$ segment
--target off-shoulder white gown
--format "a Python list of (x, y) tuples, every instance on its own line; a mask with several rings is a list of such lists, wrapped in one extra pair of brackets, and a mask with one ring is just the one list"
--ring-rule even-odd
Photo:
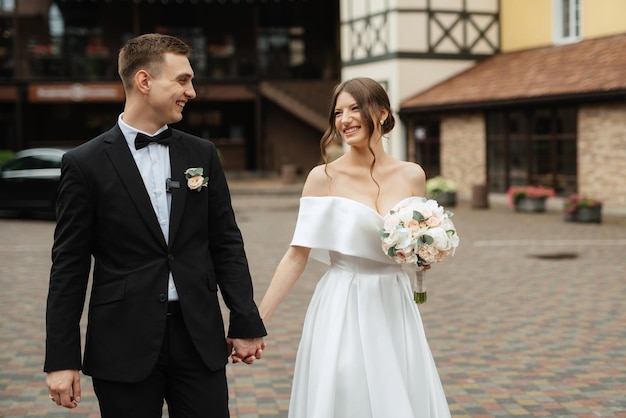
[(375, 210), (358, 202), (340, 197), (303, 197), (300, 201), (298, 220), (291, 245), (311, 248), (311, 257), (331, 265), (318, 283), (307, 311), (295, 366), (289, 413), (290, 418), (420, 418), (451, 417), (442, 385), (425, 334), (418, 308), (414, 302), (408, 274), (382, 251), (379, 232), (384, 219)]

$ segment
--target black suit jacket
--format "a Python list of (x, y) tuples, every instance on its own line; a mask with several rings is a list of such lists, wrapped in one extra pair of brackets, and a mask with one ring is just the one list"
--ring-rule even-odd
[[(84, 373), (100, 379), (131, 382), (145, 378), (154, 366), (159, 353), (166, 325), (168, 278), (171, 269), (179, 295), (184, 321), (203, 360), (210, 369), (222, 368), (227, 362), (224, 325), (217, 296), (218, 286), (230, 311), (229, 336), (235, 338), (263, 337), (266, 333), (253, 298), (253, 290), (241, 234), (235, 220), (225, 176), (214, 145), (209, 141), (173, 129), (170, 153), (172, 180), (179, 182), (180, 187), (172, 189), (169, 244), (165, 241), (140, 174), (121, 131), (117, 125), (113, 129), (66, 153), (63, 159), (57, 206), (57, 226), (55, 231), (46, 320), (46, 357), (44, 370), (81, 369), (81, 340), (79, 323), (88, 287), (92, 255), (94, 259), (83, 368)], [(209, 183), (199, 191), (188, 189), (184, 171), (193, 167), (203, 167)]]

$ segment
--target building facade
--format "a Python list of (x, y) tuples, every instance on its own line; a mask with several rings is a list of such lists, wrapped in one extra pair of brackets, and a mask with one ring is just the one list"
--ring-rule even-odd
[[(342, 0), (340, 13), (341, 25), (341, 45), (342, 79), (364, 76), (377, 80), (386, 88), (398, 121), (387, 142), (389, 152), (402, 159), (414, 159), (413, 144), (406, 144), (407, 126), (401, 123), (398, 117), (401, 102), (417, 92), (444, 80), (499, 51), (499, 0)], [(426, 144), (420, 155), (420, 162), (428, 172), (433, 171), (429, 166), (439, 164), (433, 160), (439, 153), (429, 147), (429, 141), (417, 145)], [(435, 124), (420, 130), (420, 136), (431, 137), (437, 134)]]
[[(179, 36), (194, 49), (190, 58), (195, 73), (194, 84), (198, 97), (186, 108), (184, 118), (175, 127), (214, 141), (222, 153), (225, 168), (230, 171), (276, 172), (283, 163), (296, 164), (301, 171), (307, 170), (319, 162), (319, 140), (326, 126), (328, 95), (340, 76), (338, 20), (339, 6), (334, 0), (68, 0), (0, 0), (0, 149), (18, 150), (38, 146), (75, 146), (110, 128), (123, 108), (124, 94), (117, 72), (117, 52), (126, 40), (143, 33), (156, 32)], [(293, 92), (310, 92), (306, 97)]]
[(400, 113), (407, 127), (408, 158), (419, 161), (427, 157), (417, 145), (420, 129), (434, 124), (438, 134), (428, 139), (438, 151), (438, 167), (429, 174), (439, 174), (457, 181), (461, 198), (470, 199), (474, 185), (486, 185), (491, 193), (505, 193), (511, 185), (541, 185), (553, 187), (562, 198), (575, 193), (602, 200), (608, 210), (626, 211), (626, 191), (620, 178), (626, 170), (626, 79), (622, 74), (626, 64), (626, 22), (620, 18), (626, 11), (626, 3), (616, 0), (583, 1), (579, 0), (530, 0), (526, 1), (500, 0), (501, 52), (479, 62), (444, 81), (422, 90), (402, 102)]
[(624, 89), (622, 36), (626, 29), (624, 0), (88, 0), (0, 0), (0, 149), (17, 150), (40, 145), (75, 146), (111, 127), (123, 107), (123, 92), (116, 70), (117, 49), (129, 38), (145, 32), (165, 32), (185, 39), (194, 49), (192, 60), (198, 97), (186, 109), (184, 118), (176, 127), (215, 141), (228, 171), (276, 173), (287, 163), (303, 174), (320, 162), (319, 140), (328, 123), (328, 106), (332, 88), (339, 80), (362, 76), (372, 77), (386, 86), (398, 123), (385, 144), (396, 157), (421, 163), (428, 177), (443, 175), (459, 183), (459, 198), (470, 199), (474, 185), (484, 185), (493, 193), (504, 193), (511, 185), (538, 184), (553, 186), (561, 197), (574, 192), (605, 200), (608, 207), (626, 208), (626, 195), (614, 173), (624, 172)]
[[(278, 171), (283, 164), (295, 164), (302, 174), (319, 162), (318, 140), (327, 126), (328, 99), (333, 85), (340, 80), (365, 75), (385, 85), (395, 111), (408, 96), (446, 79), (500, 50), (499, 0), (245, 0), (89, 0), (0, 0), (0, 60), (0, 148), (16, 150), (41, 145), (74, 146), (109, 128), (122, 109), (123, 91), (116, 73), (116, 51), (129, 37), (148, 32), (164, 32), (184, 38), (194, 49), (192, 60), (198, 97), (188, 107), (180, 128), (215, 141), (222, 152), (226, 169), (233, 171)], [(387, 140), (388, 150), (401, 159), (415, 159), (415, 147), (420, 148), (420, 162), (430, 174), (439, 171), (439, 151), (437, 142), (439, 125), (435, 122), (416, 128), (421, 141), (406, 141), (407, 127), (399, 122)]]

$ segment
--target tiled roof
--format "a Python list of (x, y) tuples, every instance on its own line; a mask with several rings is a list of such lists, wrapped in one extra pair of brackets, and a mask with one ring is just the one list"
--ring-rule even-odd
[(429, 108), (461, 108), (484, 103), (519, 101), (555, 97), (564, 97), (585, 94), (607, 94), (613, 92), (625, 94), (626, 90), (626, 34), (585, 40), (577, 43), (497, 54), (478, 63), (473, 67), (414, 96), (401, 103), (401, 112)]
[(293, 81), (262, 81), (259, 87), (262, 95), (287, 111), (298, 117), (321, 131), (326, 130), (328, 123), (328, 115), (332, 91), (338, 81), (326, 80), (295, 80)]

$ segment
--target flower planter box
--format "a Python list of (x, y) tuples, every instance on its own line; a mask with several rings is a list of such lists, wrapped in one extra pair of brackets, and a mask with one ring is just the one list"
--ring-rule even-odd
[(590, 223), (602, 223), (602, 205), (597, 205), (592, 207), (580, 207), (575, 211), (571, 213), (565, 213), (564, 216), (565, 221), (573, 222)]
[(546, 197), (533, 198), (523, 197), (518, 199), (515, 205), (515, 211), (520, 212), (546, 212)]
[(546, 212), (546, 198), (555, 196), (555, 191), (552, 187), (538, 186), (510, 186), (507, 192), (508, 203), (510, 207), (519, 212)]
[(456, 186), (454, 182), (441, 176), (437, 176), (426, 180), (426, 194), (429, 198), (437, 201), (440, 206), (447, 207), (456, 206)]

